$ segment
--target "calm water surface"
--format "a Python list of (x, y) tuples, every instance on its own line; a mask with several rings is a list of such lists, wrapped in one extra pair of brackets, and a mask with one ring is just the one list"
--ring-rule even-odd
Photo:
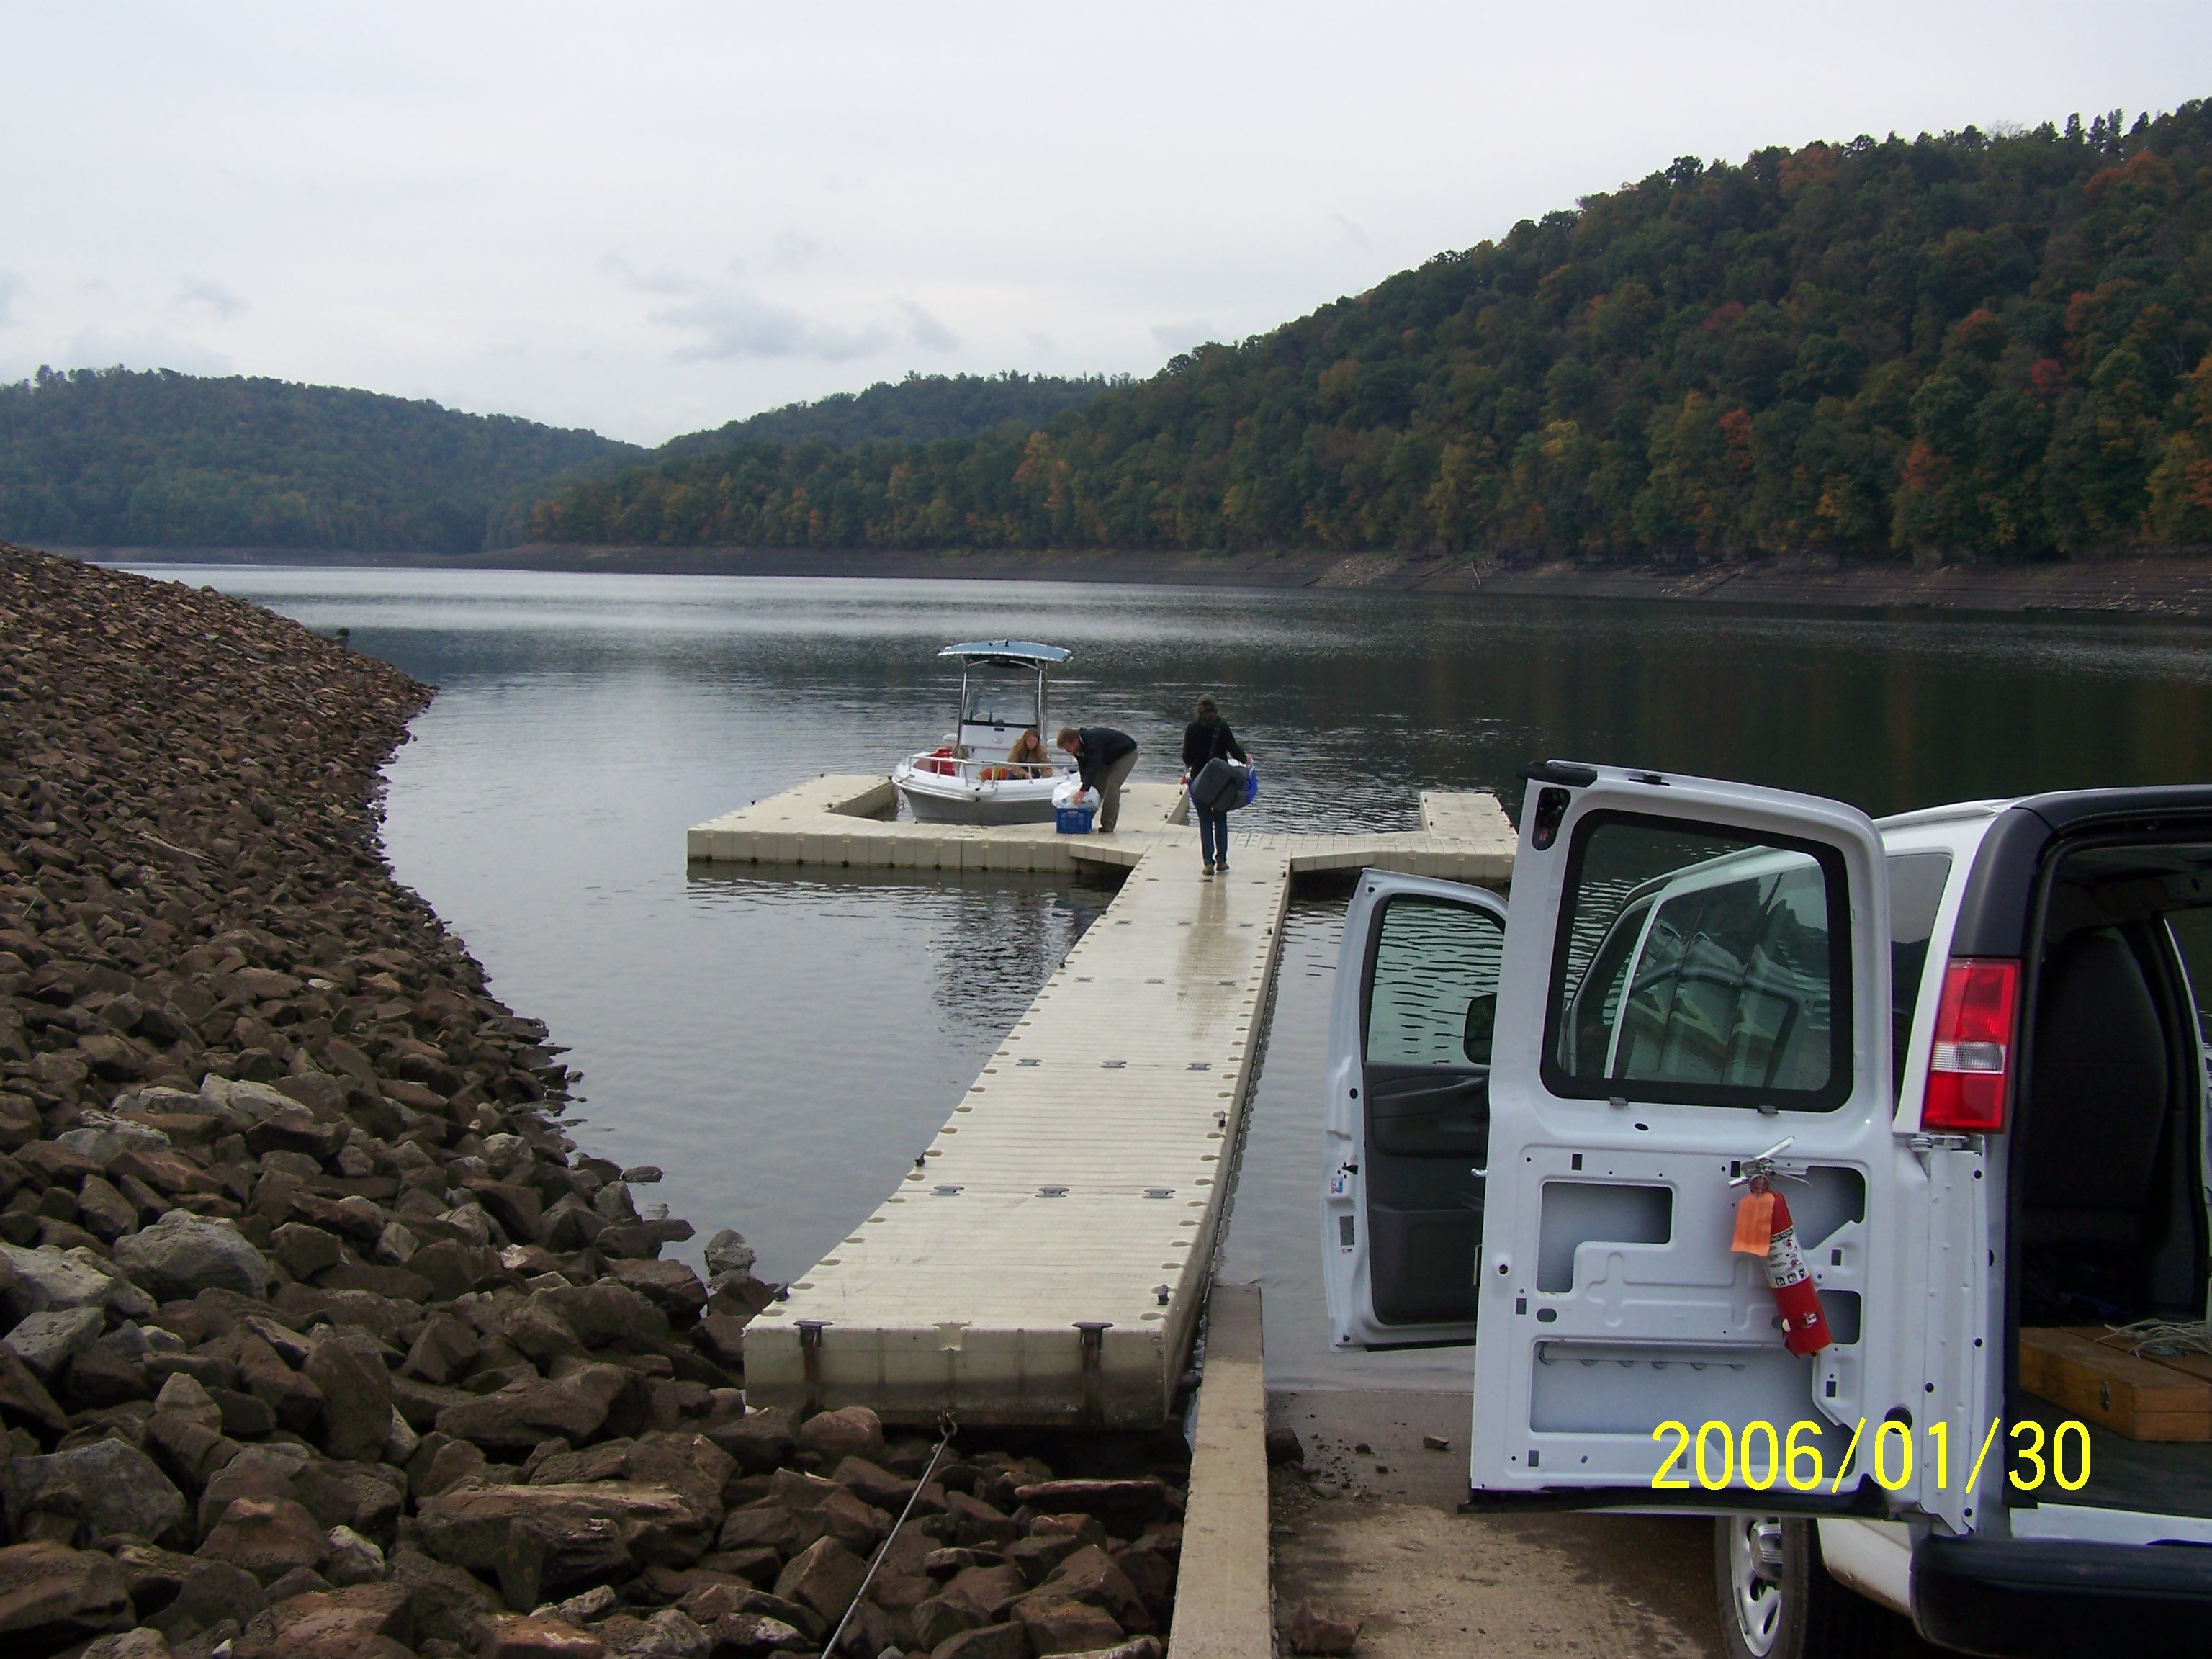
[[(948, 729), (955, 687), (933, 654), (948, 640), (1013, 635), (1069, 645), (1075, 665), (1055, 680), (1053, 719), (1122, 726), (1143, 743), (1138, 776), (1171, 779), (1190, 700), (1209, 689), (1262, 768), (1263, 793), (1239, 827), (1411, 828), (1421, 786), (1499, 788), (1517, 808), (1516, 768), (1545, 755), (1698, 772), (1838, 795), (1875, 812), (2033, 788), (2212, 777), (2212, 630), (2148, 619), (1816, 614), (1655, 604), (1091, 586), (165, 566), (147, 573), (216, 586), (330, 630), (441, 687), (391, 768), (386, 844), (395, 866), (463, 936), (513, 1006), (547, 1020), (585, 1073), (586, 1146), (667, 1170), (656, 1194), (701, 1230), (738, 1226), (775, 1278), (808, 1267), (893, 1185), (1108, 893), (1054, 880), (847, 879), (686, 871), (684, 828), (819, 772), (878, 772)], [(1266, 1285), (1270, 1374), (1278, 1383), (1464, 1382), (1464, 1355), (1330, 1356), (1319, 1298), (1317, 1107), (1340, 900), (1296, 903), (1228, 1241), (1226, 1272)]]

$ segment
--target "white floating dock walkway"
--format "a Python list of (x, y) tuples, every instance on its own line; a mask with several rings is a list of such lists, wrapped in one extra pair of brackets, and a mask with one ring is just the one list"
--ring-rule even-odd
[(1066, 872), (1085, 863), (1127, 867), (1127, 880), (1003, 1042), (898, 1189), (747, 1329), (747, 1396), (755, 1405), (869, 1406), (893, 1422), (930, 1421), (948, 1407), (969, 1423), (1151, 1427), (1166, 1419), (1205, 1291), (1294, 875), (1372, 867), (1499, 884), (1510, 875), (1515, 836), (1494, 797), (1424, 792), (1421, 830), (1356, 836), (1233, 832), (1230, 873), (1203, 879), (1195, 831), (1181, 825), (1182, 791), (1157, 784), (1126, 790), (1116, 835), (1057, 836), (1049, 824), (978, 828), (890, 822), (891, 787), (884, 780), (827, 776), (689, 831), (692, 860), (853, 867)]

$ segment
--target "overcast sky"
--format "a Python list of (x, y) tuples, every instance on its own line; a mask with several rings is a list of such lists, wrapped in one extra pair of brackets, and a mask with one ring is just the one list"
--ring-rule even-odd
[(398, 4), (308, 7), (0, 0), (7, 89), (0, 129), (0, 380), (46, 364), (159, 366), (362, 386), (653, 441), (763, 409), (915, 371), (1149, 372), (1201, 339), (1238, 338), (1687, 154), (1739, 160), (1756, 146), (2170, 106), (2212, 92), (2212, 4), (1907, 4), (1662, 8), (1644, 3), (1138, 5)]

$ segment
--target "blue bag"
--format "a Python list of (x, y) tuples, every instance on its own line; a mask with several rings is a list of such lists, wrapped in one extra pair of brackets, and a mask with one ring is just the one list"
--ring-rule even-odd
[(1189, 793), (1193, 803), (1203, 810), (1226, 812), (1249, 804), (1256, 793), (1256, 775), (1253, 769), (1218, 756), (1208, 761), (1189, 781)]

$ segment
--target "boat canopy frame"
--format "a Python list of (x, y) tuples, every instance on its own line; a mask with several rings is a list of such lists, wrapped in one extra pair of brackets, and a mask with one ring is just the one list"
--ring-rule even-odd
[(939, 651), (939, 658), (955, 658), (962, 663), (962, 684), (952, 747), (964, 757), (969, 749), (969, 726), (985, 724), (973, 718), (978, 711), (972, 707), (971, 677), (979, 667), (1034, 674), (1032, 713), (1022, 724), (1036, 726), (1042, 734), (1047, 714), (1047, 671), (1071, 660), (1073, 653), (1066, 648), (1033, 641), (1000, 640), (967, 642), (948, 646)]
[(946, 646), (937, 653), (940, 658), (958, 658), (968, 663), (983, 661), (1003, 666), (1042, 668), (1063, 665), (1072, 659), (1072, 653), (1066, 648), (1030, 641), (1004, 640), (961, 643)]

